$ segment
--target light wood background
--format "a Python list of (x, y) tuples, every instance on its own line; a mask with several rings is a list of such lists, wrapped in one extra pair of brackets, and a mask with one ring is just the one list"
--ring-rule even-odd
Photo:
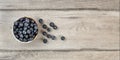
[[(119, 0), (0, 0), (0, 60), (119, 60), (120, 45), (119, 36), (119, 11)], [(50, 20), (56, 23), (57, 26), (58, 24), (59, 29), (55, 31), (52, 31), (51, 34), (53, 34), (57, 36), (62, 35), (66, 36), (66, 40), (62, 42), (58, 36), (58, 39), (54, 41), (49, 39), (47, 44), (43, 44), (41, 38), (42, 36), (39, 31), (39, 33), (37, 37), (33, 42), (29, 43), (21, 43), (17, 41), (13, 34), (12, 29), (14, 21), (16, 21), (18, 18), (26, 16), (33, 18), (38, 22), (39, 17), (44, 19), (46, 24), (49, 24)]]

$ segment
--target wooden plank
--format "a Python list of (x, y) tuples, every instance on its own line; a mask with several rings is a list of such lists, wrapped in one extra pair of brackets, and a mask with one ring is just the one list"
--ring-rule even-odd
[(50, 10), (48, 9), (53, 9), (58, 10), (58, 9), (62, 10), (60, 9), (67, 10), (65, 9), (70, 10), (73, 9), (71, 10), (78, 9), (88, 9), (92, 10), (90, 9), (95, 10), (93, 9), (97, 10), (95, 9), (100, 10), (119, 10), (119, 0), (0, 0), (0, 9), (44, 9), (42, 10), (46, 9)]
[(75, 51), (71, 52), (73, 51), (69, 52), (56, 52), (50, 51), (42, 52), (44, 51), (40, 52), (34, 52), (30, 51), (32, 52), (0, 52), (0, 60), (119, 60), (119, 51), (104, 51), (100, 52), (96, 51), (92, 52), (94, 51), (81, 51), (83, 52), (77, 51)]
[[(114, 11), (90, 11), (85, 10), (81, 11), (0, 11), (0, 49), (21, 50), (62, 50), (79, 49), (89, 48), (102, 49), (119, 49), (119, 13)], [(24, 16), (28, 16), (33, 18), (37, 21), (39, 18), (43, 18), (44, 19), (46, 24), (49, 24), (50, 21), (52, 21), (56, 23), (57, 26), (58, 24), (59, 29), (55, 31), (52, 31), (51, 34), (53, 34), (57, 36), (62, 35), (66, 36), (66, 40), (65, 41), (61, 41), (59, 37), (57, 37), (58, 39), (54, 41), (49, 39), (48, 42), (48, 44), (43, 44), (42, 40), (41, 39), (42, 35), (39, 33), (37, 37), (33, 42), (29, 43), (21, 43), (17, 41), (13, 34), (12, 29), (14, 21), (15, 21), (19, 18)]]

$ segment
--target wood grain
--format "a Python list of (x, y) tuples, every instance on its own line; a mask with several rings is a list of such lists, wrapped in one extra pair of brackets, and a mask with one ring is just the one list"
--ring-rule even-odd
[[(0, 60), (119, 60), (120, 58), (120, 45), (120, 39), (119, 35), (120, 31), (119, 30), (120, 26), (119, 22), (119, 0), (0, 0)], [(12, 30), (14, 21), (25, 16), (30, 17), (34, 19), (38, 22), (38, 18), (43, 18), (46, 24), (49, 24), (51, 21), (56, 23), (55, 24), (60, 28), (57, 30), (51, 30), (53, 31), (49, 33), (57, 36), (57, 40), (52, 41), (54, 40), (48, 39), (48, 44), (43, 44), (42, 40), (40, 39), (44, 36), (42, 36), (40, 31), (37, 37), (33, 42), (29, 43), (22, 43), (18, 42), (16, 38), (14, 37), (13, 32)], [(61, 41), (60, 38), (61, 35), (65, 35), (66, 39), (65, 41)], [(39, 23), (39, 31), (40, 29), (41, 31), (41, 26)]]
[(19, 10), (26, 9), (33, 9), (38, 10), (36, 9), (40, 10), (38, 9), (43, 10), (82, 10), (80, 9), (85, 10), (119, 10), (119, 0), (0, 0), (0, 10), (9, 9), (15, 9)]
[[(100, 49), (119, 49), (119, 13), (114, 11), (92, 11), (84, 10), (82, 11), (0, 11), (0, 49), (15, 50), (72, 50), (77, 49), (77, 50), (86, 48), (91, 49), (91, 48)], [(59, 28), (58, 30), (54, 30), (50, 33), (58, 36), (57, 39), (57, 40), (54, 41), (49, 39), (47, 44), (43, 44), (41, 39), (42, 35), (39, 33), (37, 37), (33, 42), (29, 43), (21, 43), (17, 41), (13, 34), (12, 29), (13, 23), (19, 18), (24, 16), (28, 16), (33, 18), (37, 21), (39, 18), (43, 18), (44, 19), (46, 24), (49, 24), (50, 21), (52, 21), (56, 23), (56, 26), (57, 24)], [(66, 40), (65, 41), (61, 41), (60, 39), (60, 35), (64, 35), (66, 38)]]
[(107, 51), (108, 52), (104, 51), (99, 52), (97, 51), (93, 51), (95, 52), (91, 51), (81, 51), (83, 52), (79, 51), (61, 52), (46, 51), (44, 52), (45, 51), (40, 52), (36, 52), (32, 51), (30, 52), (0, 52), (0, 60), (97, 60), (95, 59), (100, 60), (119, 60), (119, 51), (111, 51), (113, 52)]

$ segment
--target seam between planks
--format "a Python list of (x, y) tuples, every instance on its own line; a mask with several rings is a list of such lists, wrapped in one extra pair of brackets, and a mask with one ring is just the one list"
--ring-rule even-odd
[(94, 49), (90, 48), (85, 48), (87, 49), (84, 48), (82, 49), (75, 49), (63, 50), (12, 50), (0, 49), (0, 52), (14, 52), (12, 51), (17, 52), (23, 52), (21, 51), (29, 52), (34, 51), (41, 52), (44, 51), (42, 52), (47, 51), (52, 51), (61, 52), (65, 52), (76, 51), (74, 52), (79, 51), (120, 51), (120, 49), (100, 49), (92, 48)]
[(78, 10), (91, 10), (104, 11), (120, 11), (120, 9), (117, 10), (113, 9), (104, 9), (92, 8), (71, 8), (59, 9), (51, 9), (48, 8), (44, 9), (0, 9), (0, 11), (36, 11), (43, 10), (41, 11), (46, 10), (44, 11), (48, 10), (52, 11), (50, 10), (57, 11), (65, 11)]

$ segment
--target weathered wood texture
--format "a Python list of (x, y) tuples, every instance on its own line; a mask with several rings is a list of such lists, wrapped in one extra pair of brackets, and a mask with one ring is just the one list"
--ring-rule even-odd
[(44, 9), (42, 10), (46, 9), (50, 10), (48, 9), (52, 9), (55, 10), (53, 9), (57, 10), (59, 9), (62, 10), (60, 9), (67, 10), (71, 10), (72, 8), (72, 10), (76, 9), (74, 10), (79, 9), (92, 10), (96, 9), (94, 10), (98, 9), (96, 10), (119, 10), (119, 0), (11, 0), (13, 1), (9, 0), (0, 0), (0, 10), (3, 9), (19, 9), (17, 10), (22, 9)]
[[(119, 13), (115, 11), (89, 11), (85, 10), (83, 11), (0, 11), (0, 49), (21, 50), (69, 50), (89, 48), (104, 49), (119, 49)], [(33, 42), (25, 44), (23, 43), (18, 42), (14, 36), (12, 31), (12, 27), (14, 22), (15, 21), (19, 18), (24, 16), (28, 16), (33, 18), (37, 21), (40, 17), (44, 19), (47, 24), (51, 21), (53, 21), (58, 25), (59, 29), (55, 31), (52, 31), (51, 34), (55, 34), (57, 36), (62, 35), (66, 36), (67, 39), (65, 41), (61, 41), (59, 37), (58, 38), (57, 40), (53, 41), (54, 40), (50, 40), (49, 39), (48, 44), (44, 44), (40, 41), (42, 41), (40, 38), (42, 37), (39, 32), (39, 34), (35, 40)]]
[[(119, 17), (119, 0), (0, 0), (0, 60), (118, 60), (120, 59), (119, 54), (120, 50), (119, 43)], [(53, 40), (49, 40), (47, 44), (43, 44), (41, 39), (42, 35), (40, 33), (34, 41), (30, 43), (21, 43), (17, 41), (12, 32), (12, 28), (14, 21), (23, 16), (26, 16), (34, 18), (37, 21), (40, 17), (44, 19), (47, 24), (51, 21), (55, 22), (58, 25), (59, 29), (55, 31), (52, 31), (51, 34), (54, 34), (58, 36), (61, 35), (65, 35), (67, 39), (65, 41), (61, 41), (59, 37), (57, 37), (58, 39), (54, 41)], [(106, 11), (103, 10), (108, 10)]]
[(101, 52), (95, 51), (94, 52), (88, 51), (80, 51), (82, 52), (78, 51), (66, 52), (57, 52), (53, 51), (55, 52), (51, 51), (49, 51), (43, 52), (45, 51), (40, 52), (36, 52), (33, 51), (29, 52), (0, 52), (0, 60), (119, 60), (119, 51), (111, 51), (113, 52), (107, 51), (108, 52), (104, 51), (99, 51)]

